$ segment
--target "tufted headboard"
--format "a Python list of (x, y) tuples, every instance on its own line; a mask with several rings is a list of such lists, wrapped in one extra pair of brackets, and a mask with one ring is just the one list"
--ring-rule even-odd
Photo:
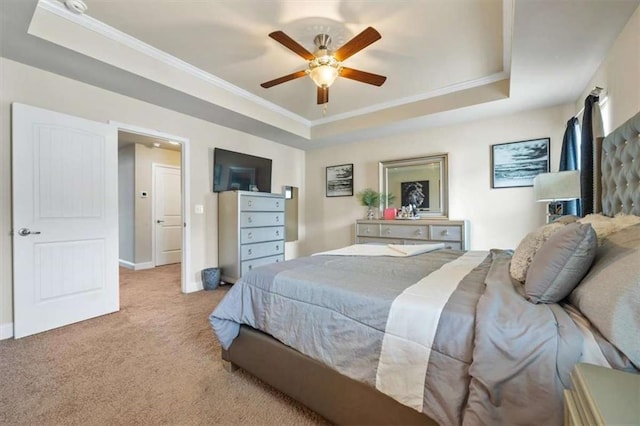
[(602, 145), (601, 168), (601, 189), (602, 211), (605, 216), (613, 216), (618, 213), (632, 214), (640, 216), (640, 112), (606, 136)]

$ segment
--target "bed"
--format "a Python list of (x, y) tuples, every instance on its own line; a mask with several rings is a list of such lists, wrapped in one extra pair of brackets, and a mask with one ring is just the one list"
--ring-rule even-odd
[(526, 236), (538, 244), (534, 253), (528, 255), (526, 279), (516, 280), (514, 269), (530, 244), (521, 243), (516, 252), (501, 250), (463, 252), (439, 250), (402, 257), (317, 255), (258, 268), (238, 281), (211, 315), (212, 326), (223, 347), (222, 358), (233, 366), (241, 367), (337, 424), (562, 424), (562, 390), (569, 386), (569, 373), (577, 362), (588, 362), (634, 372), (640, 365), (638, 298), (640, 294), (640, 181), (640, 112), (606, 138), (602, 145), (601, 188), (603, 215), (582, 219), (575, 223), (557, 223)]

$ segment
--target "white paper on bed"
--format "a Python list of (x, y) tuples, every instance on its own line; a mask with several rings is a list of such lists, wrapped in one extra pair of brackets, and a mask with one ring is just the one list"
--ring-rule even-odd
[(312, 256), (321, 255), (348, 256), (380, 256), (403, 257), (407, 257), (425, 253), (444, 248), (444, 243), (433, 243), (431, 244), (401, 245), (397, 244), (357, 244), (333, 250), (313, 254)]
[(391, 307), (388, 318), (376, 375), (376, 388), (406, 405), (422, 412), (425, 381), (425, 376), (439, 320), (445, 305), (461, 280), (487, 257), (487, 252), (481, 251), (466, 252), (467, 253), (430, 274), (412, 286), (408, 288), (395, 299)]

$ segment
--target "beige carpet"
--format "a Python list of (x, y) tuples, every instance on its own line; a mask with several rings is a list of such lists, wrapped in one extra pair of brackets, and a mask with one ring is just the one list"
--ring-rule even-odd
[(180, 265), (170, 265), (150, 270), (133, 272), (121, 268), (120, 289), (120, 312), (17, 340), (0, 341), (0, 425), (29, 424), (243, 424), (327, 424), (322, 418), (241, 370), (231, 373), (224, 370), (220, 358), (220, 347), (208, 323), (208, 316), (225, 293), (227, 288), (181, 295), (179, 280)]

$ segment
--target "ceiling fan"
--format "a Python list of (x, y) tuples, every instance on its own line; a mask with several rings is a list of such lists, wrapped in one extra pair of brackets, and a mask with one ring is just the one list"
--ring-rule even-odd
[(327, 34), (319, 34), (313, 39), (317, 50), (312, 53), (281, 31), (276, 31), (269, 34), (270, 37), (308, 61), (308, 69), (295, 72), (261, 84), (262, 88), (269, 88), (282, 83), (302, 77), (308, 74), (317, 86), (317, 104), (327, 104), (329, 99), (329, 88), (338, 76), (377, 86), (381, 86), (385, 81), (387, 77), (343, 66), (342, 62), (348, 58), (381, 38), (379, 32), (372, 27), (368, 27), (334, 52), (330, 49), (331, 37)]

